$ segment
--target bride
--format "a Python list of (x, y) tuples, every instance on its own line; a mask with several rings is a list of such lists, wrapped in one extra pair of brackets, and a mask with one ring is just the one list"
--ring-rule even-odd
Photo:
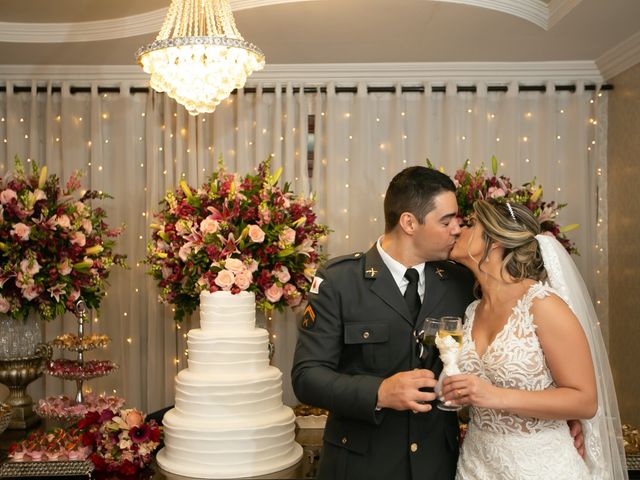
[[(470, 268), (475, 274), (482, 297), (467, 308), (460, 362), (461, 374), (444, 379), (441, 395), (449, 403), (471, 405), (469, 430), (461, 449), (456, 478), (461, 480), (530, 479), (627, 479), (617, 403), (606, 352), (588, 293), (573, 261), (555, 238), (541, 234), (538, 222), (528, 209), (517, 204), (476, 201), (474, 223), (463, 230), (451, 254), (452, 259)], [(575, 450), (566, 419), (584, 419), (585, 459)]]

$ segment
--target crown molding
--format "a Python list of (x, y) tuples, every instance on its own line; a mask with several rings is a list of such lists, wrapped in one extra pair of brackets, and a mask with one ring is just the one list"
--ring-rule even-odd
[(640, 32), (638, 32), (601, 55), (595, 62), (601, 72), (604, 79), (609, 79), (621, 73), (640, 62)]
[(167, 8), (121, 18), (94, 21), (70, 23), (22, 23), (0, 22), (0, 42), (15, 43), (62, 43), (102, 41), (130, 37), (152, 33), (157, 33), (162, 25)]
[(567, 15), (583, 1), (581, 0), (552, 0), (548, 6), (548, 30), (554, 26), (562, 19)]
[[(0, 42), (15, 43), (57, 43), (102, 41), (158, 33), (168, 9), (164, 8), (127, 17), (84, 22), (50, 23), (0, 22)], [(424, 0), (468, 5), (497, 11), (518, 17), (533, 23), (544, 29), (549, 29), (583, 0), (552, 0), (549, 5), (540, 0)], [(237, 11), (273, 5), (323, 0), (230, 0), (232, 10)]]
[(549, 6), (540, 0), (434, 0), (437, 1), (469, 5), (501, 12), (521, 18), (535, 24), (544, 29), (548, 29), (549, 21)]
[[(400, 84), (405, 85), (442, 84), (453, 82), (472, 84), (479, 82), (490, 84), (503, 84), (513, 82), (524, 84), (537, 84), (544, 82), (568, 83), (578, 81), (598, 83), (604, 81), (593, 61), (574, 61), (570, 62), (453, 62), (419, 63), (297, 64), (268, 64), (264, 70), (254, 73), (247, 81), (248, 86), (259, 83), (265, 85), (289, 82), (311, 86), (332, 82), (340, 86), (351, 86), (363, 81), (372, 86), (379, 85)], [(41, 83), (72, 81), (76, 84), (96, 82), (103, 86), (127, 83), (133, 86), (148, 86), (149, 77), (136, 65), (96, 66), (40, 65), (0, 65), (0, 82), (10, 81), (29, 84), (34, 80)]]
[[(126, 17), (96, 21), (63, 23), (26, 23), (0, 22), (0, 42), (15, 43), (60, 43), (100, 41), (125, 38), (159, 32), (162, 25), (168, 9), (164, 8)], [(321, 0), (230, 0), (230, 4), (233, 11), (237, 11), (278, 4), (295, 3)]]

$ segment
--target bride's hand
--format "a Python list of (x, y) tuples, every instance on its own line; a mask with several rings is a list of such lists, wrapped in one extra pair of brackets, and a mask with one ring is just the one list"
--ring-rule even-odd
[(496, 387), (475, 375), (462, 374), (464, 375), (458, 375), (448, 376), (443, 380), (441, 394), (445, 401), (449, 401), (456, 405), (472, 405), (482, 407), (491, 408), (492, 404), (495, 404), (496, 396)]

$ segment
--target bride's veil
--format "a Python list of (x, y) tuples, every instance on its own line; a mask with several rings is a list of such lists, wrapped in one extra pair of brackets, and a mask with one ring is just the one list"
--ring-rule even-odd
[(597, 381), (598, 407), (596, 415), (591, 419), (582, 422), (585, 439), (585, 458), (593, 479), (606, 479), (615, 480), (628, 478), (624, 452), (620, 418), (612, 376), (607, 354), (595, 310), (584, 282), (576, 266), (562, 245), (553, 237), (546, 235), (536, 235), (538, 241), (551, 286), (556, 290), (578, 318), (589, 342)]

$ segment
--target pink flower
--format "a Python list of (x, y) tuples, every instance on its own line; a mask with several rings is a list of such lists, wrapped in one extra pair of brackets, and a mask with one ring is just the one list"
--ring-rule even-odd
[(247, 268), (241, 260), (233, 258), (228, 258), (228, 259), (224, 261), (224, 268), (236, 274), (237, 274), (246, 270)]
[(186, 262), (188, 257), (191, 253), (193, 249), (193, 244), (190, 242), (186, 243), (180, 247), (178, 254), (179, 258), (184, 262)]
[(58, 266), (58, 271), (59, 271), (61, 275), (65, 276), (70, 274), (72, 270), (71, 263), (68, 258), (59, 263)]
[(255, 273), (257, 271), (259, 264), (256, 260), (252, 259), (248, 265), (248, 269), (251, 273)]
[(297, 290), (295, 286), (289, 283), (288, 283), (283, 287), (285, 299), (288, 305), (292, 307), (298, 306), (301, 303), (302, 297), (301, 293)]
[(218, 231), (219, 227), (219, 222), (210, 216), (204, 219), (200, 224), (200, 231), (205, 235), (214, 233)]
[(260, 218), (263, 224), (269, 223), (271, 220), (271, 213), (269, 209), (266, 205), (260, 205), (259, 209), (258, 210)]
[(85, 230), (86, 234), (91, 234), (91, 233), (93, 229), (91, 221), (88, 219), (83, 219), (81, 223), (82, 228)]
[(77, 213), (82, 216), (85, 212), (86, 210), (86, 206), (83, 202), (77, 201), (74, 204)]
[(19, 240), (24, 241), (28, 240), (32, 228), (22, 223), (16, 223), (10, 233), (13, 235), (17, 236)]
[(265, 238), (265, 234), (263, 230), (257, 225), (250, 225), (249, 227), (249, 231), (248, 235), (252, 242), (257, 243), (261, 243), (263, 242)]
[(29, 284), (26, 288), (22, 289), (22, 296), (28, 300), (32, 300), (37, 297), (38, 297), (41, 292), (41, 288), (38, 286), (34, 284)]
[(235, 276), (235, 283), (237, 287), (241, 290), (245, 290), (251, 285), (253, 278), (252, 274), (249, 270), (245, 270)]
[(70, 223), (70, 218), (65, 214), (58, 216), (57, 215), (53, 218), (55, 218), (55, 225), (56, 225), (62, 228), (66, 229), (70, 228), (71, 224)]
[(75, 302), (80, 296), (80, 291), (78, 290), (73, 290), (69, 296), (68, 301), (71, 302)]
[(79, 231), (76, 231), (71, 233), (70, 238), (71, 244), (77, 245), (83, 247), (86, 243), (86, 239), (85, 234)]
[(294, 243), (296, 234), (295, 230), (294, 230), (289, 227), (285, 227), (281, 233), (279, 235), (279, 242), (281, 246), (286, 246), (290, 245)]
[(7, 189), (1, 192), (0, 193), (0, 201), (3, 205), (9, 203), (13, 200), (17, 200), (17, 195), (15, 191), (11, 189)]
[(490, 187), (487, 192), (487, 193), (490, 198), (494, 198), (503, 197), (507, 194), (506, 193), (502, 188), (492, 187)]
[(217, 275), (215, 279), (215, 284), (222, 288), (224, 290), (230, 290), (234, 283), (235, 277), (233, 273), (229, 270), (223, 269)]
[(0, 296), (0, 313), (6, 313), (8, 312), (10, 308), (10, 304), (7, 300), (6, 298), (1, 295)]
[(275, 270), (273, 273), (276, 277), (282, 284), (286, 283), (290, 280), (291, 276), (286, 266), (281, 266), (279, 270)]
[(177, 233), (184, 236), (184, 235), (188, 235), (191, 231), (192, 222), (189, 220), (186, 220), (182, 219), (177, 221), (175, 226)]
[(64, 294), (64, 289), (65, 285), (60, 283), (59, 283), (48, 289), (47, 290), (50, 294), (52, 298), (55, 298), (56, 302), (60, 302), (60, 295)]
[(128, 427), (131, 428), (139, 425), (143, 423), (143, 417), (140, 411), (133, 409), (123, 410), (120, 414), (124, 413), (124, 419)]
[(283, 294), (283, 288), (278, 286), (277, 284), (273, 284), (273, 285), (264, 291), (265, 295), (268, 301), (272, 303), (275, 303), (279, 301)]
[(20, 267), (21, 271), (27, 274), (32, 276), (36, 274), (40, 271), (40, 265), (34, 257), (29, 259), (25, 259), (20, 262)]

